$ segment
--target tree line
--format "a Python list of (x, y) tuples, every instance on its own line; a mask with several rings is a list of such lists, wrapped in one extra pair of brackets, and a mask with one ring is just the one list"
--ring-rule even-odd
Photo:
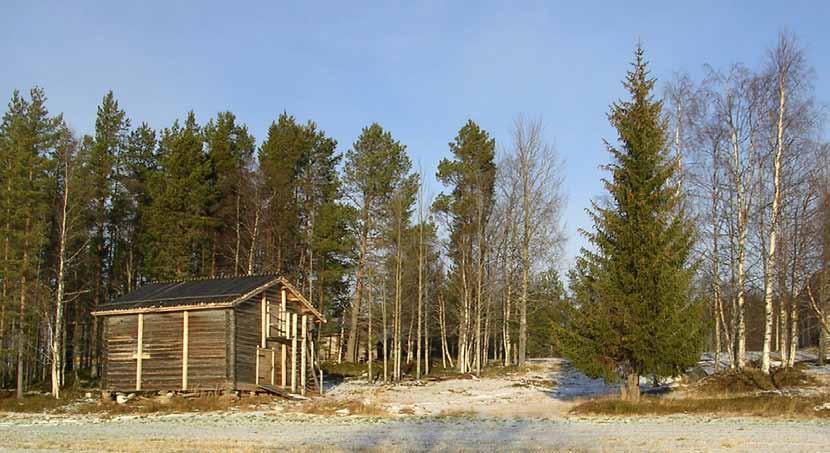
[(258, 142), (233, 112), (222, 112), (201, 125), (193, 112), (159, 130), (146, 123), (135, 125), (110, 91), (97, 109), (94, 134), (77, 136), (63, 117), (48, 112), (44, 89), (35, 86), (26, 96), (15, 90), (0, 124), (0, 385), (22, 391), (29, 385), (48, 383), (56, 397), (67, 379), (94, 378), (101, 370), (102, 333), (92, 314), (96, 307), (147, 282), (259, 274), (288, 276), (330, 321), (316, 332), (329, 360), (365, 363), (370, 380), (396, 381), (410, 375), (419, 378), (437, 366), (477, 374), (488, 364), (521, 365), (531, 356), (563, 354), (588, 375), (623, 381), (623, 396), (638, 398), (640, 376), (675, 377), (697, 363), (703, 350), (714, 351), (715, 367), (740, 368), (756, 364), (766, 373), (779, 358), (782, 366), (793, 366), (799, 345), (816, 339), (824, 348), (829, 329), (830, 198), (821, 109), (812, 87), (813, 74), (795, 38), (784, 33), (757, 68), (736, 64), (724, 70), (707, 67), (703, 81), (677, 74), (660, 97), (641, 47), (623, 83), (629, 95), (612, 105), (608, 117), (619, 139), (607, 145), (611, 158), (603, 184), (608, 194), (588, 208), (595, 228), (583, 232), (589, 243), (569, 272), (567, 290), (559, 274), (565, 234), (562, 228), (564, 165), (540, 119), (517, 116), (508, 141), (497, 144), (491, 133), (469, 119), (451, 140), (435, 175), (444, 190), (432, 197), (404, 145), (378, 123), (367, 125), (345, 151), (313, 121), (302, 122), (283, 112)]
[[(233, 112), (222, 112), (201, 125), (192, 111), (162, 130), (145, 123), (135, 124), (110, 91), (97, 108), (94, 133), (78, 136), (62, 116), (49, 113), (45, 91), (37, 86), (26, 95), (14, 90), (0, 125), (0, 207), (2, 211), (0, 271), (0, 384), (21, 394), (29, 385), (46, 384), (57, 397), (66, 380), (95, 379), (102, 368), (102, 330), (92, 313), (101, 305), (147, 282), (276, 273), (292, 280), (331, 321), (317, 335), (339, 338), (335, 360), (383, 362), (384, 380), (425, 373), (440, 354), (442, 366), (480, 370), (490, 354), (506, 363), (523, 362), (528, 352), (528, 310), (551, 314), (554, 304), (548, 295), (564, 296), (549, 249), (562, 242), (558, 224), (562, 200), (558, 156), (542, 139), (541, 121), (517, 121), (513, 148), (505, 148), (498, 159), (494, 139), (471, 120), (448, 147), (453, 157), (442, 162), (437, 177), (453, 190), (428, 201), (421, 173), (414, 171), (406, 147), (378, 124), (368, 125), (346, 152), (312, 121), (303, 123), (284, 112), (272, 123), (259, 143)], [(549, 343), (531, 343), (538, 354), (550, 351)], [(545, 324), (536, 324), (541, 336), (547, 336)], [(450, 233), (447, 241), (439, 238), (442, 227)], [(501, 266), (509, 266), (509, 275), (502, 275)]]

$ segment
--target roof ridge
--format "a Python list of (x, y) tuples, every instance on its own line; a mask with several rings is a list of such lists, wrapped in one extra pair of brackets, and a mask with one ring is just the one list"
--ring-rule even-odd
[(269, 273), (248, 274), (235, 274), (232, 276), (221, 275), (211, 276), (198, 276), (175, 279), (159, 280), (151, 280), (139, 286), (142, 286), (150, 284), (160, 284), (179, 283), (201, 281), (227, 279), (234, 279), (250, 277), (273, 277), (278, 278), (282, 276), (282, 274), (276, 273)]

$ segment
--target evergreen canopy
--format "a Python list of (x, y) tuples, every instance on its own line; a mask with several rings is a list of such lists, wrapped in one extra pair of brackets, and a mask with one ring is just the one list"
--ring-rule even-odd
[(593, 377), (614, 381), (623, 375), (634, 383), (639, 375), (676, 376), (697, 362), (702, 346), (702, 305), (693, 300), (691, 287), (694, 271), (691, 261), (693, 227), (686, 217), (680, 196), (673, 179), (675, 166), (668, 154), (665, 123), (661, 118), (661, 103), (651, 97), (655, 80), (650, 78), (642, 47), (637, 47), (634, 64), (624, 83), (631, 96), (630, 100), (618, 101), (612, 105), (608, 120), (618, 131), (620, 148), (606, 144), (615, 161), (605, 168), (611, 173), (611, 180), (602, 180), (610, 198), (602, 207), (597, 203), (588, 211), (595, 224), (594, 232), (583, 232), (595, 250), (583, 249), (571, 274), (574, 301), (566, 309), (557, 333), (560, 348), (576, 367)]

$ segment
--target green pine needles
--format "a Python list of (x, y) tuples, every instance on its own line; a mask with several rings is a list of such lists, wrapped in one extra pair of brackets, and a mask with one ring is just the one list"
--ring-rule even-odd
[(620, 101), (611, 106), (609, 120), (618, 131), (620, 148), (606, 144), (615, 161), (606, 167), (612, 179), (602, 181), (610, 197), (602, 206), (596, 202), (588, 212), (596, 225), (593, 232), (582, 232), (593, 245), (593, 250), (583, 249), (571, 274), (572, 303), (567, 306), (562, 320), (557, 327), (558, 346), (576, 367), (592, 377), (603, 377), (609, 381), (624, 379), (621, 392), (624, 399), (639, 399), (639, 375), (677, 376), (697, 362), (702, 348), (703, 333), (702, 324), (703, 305), (692, 297), (694, 266), (691, 258), (694, 231), (684, 212), (682, 200), (673, 178), (676, 167), (668, 152), (665, 124), (661, 116), (662, 103), (651, 96), (655, 81), (649, 75), (643, 49), (638, 46), (632, 70), (628, 72), (624, 85), (631, 95), (630, 100)]

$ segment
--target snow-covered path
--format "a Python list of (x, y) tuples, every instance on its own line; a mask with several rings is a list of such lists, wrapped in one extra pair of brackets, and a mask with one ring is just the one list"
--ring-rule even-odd
[(607, 385), (604, 381), (590, 378), (572, 368), (565, 359), (539, 359), (531, 361), (532, 367), (530, 371), (516, 372), (501, 376), (478, 379), (451, 379), (442, 381), (418, 383), (410, 381), (394, 385), (367, 385), (365, 380), (345, 381), (327, 392), (327, 398), (341, 400), (358, 400), (382, 406), (392, 413), (409, 413), (417, 415), (437, 415), (448, 412), (467, 412), (490, 416), (506, 416), (545, 417), (563, 415), (572, 408), (577, 399), (612, 394), (618, 391), (617, 387)]

